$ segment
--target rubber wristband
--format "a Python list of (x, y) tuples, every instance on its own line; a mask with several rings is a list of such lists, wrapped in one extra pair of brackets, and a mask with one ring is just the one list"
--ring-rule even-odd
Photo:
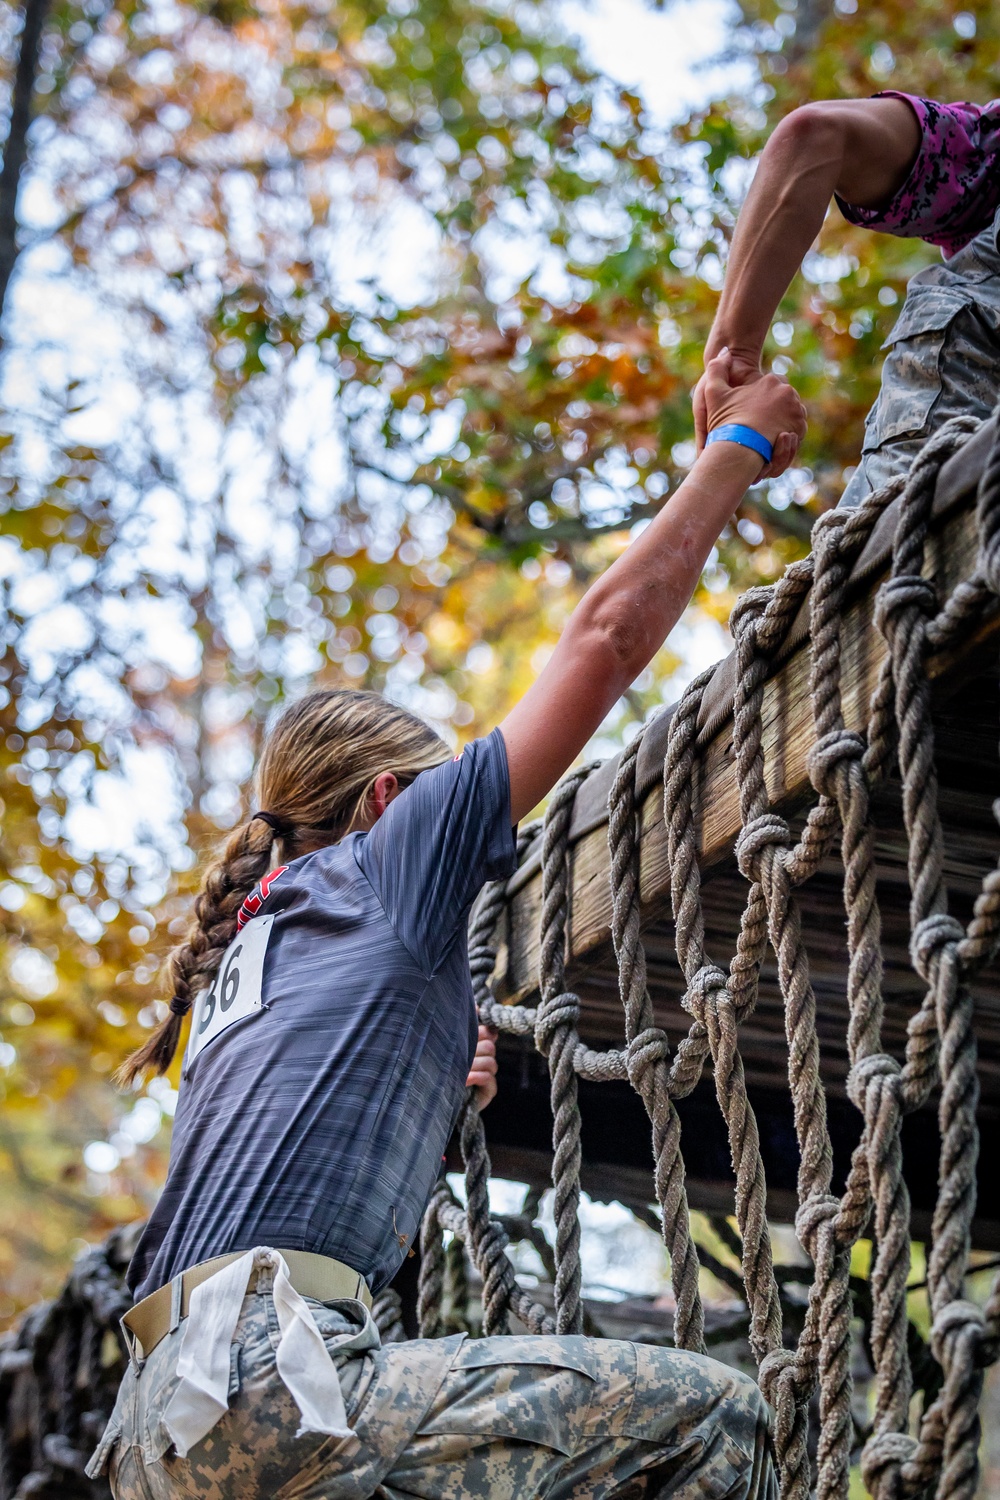
[(773, 455), (773, 447), (764, 436), (752, 428), (739, 424), (731, 423), (721, 425), (710, 432), (706, 439), (706, 446), (719, 441), (731, 441), (755, 451), (764, 459), (765, 463), (770, 463)]

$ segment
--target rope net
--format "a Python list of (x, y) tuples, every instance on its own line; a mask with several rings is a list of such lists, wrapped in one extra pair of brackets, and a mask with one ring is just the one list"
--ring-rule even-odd
[[(744, 594), (730, 620), (737, 651), (734, 745), (742, 824), (735, 852), (748, 886), (735, 952), (726, 971), (707, 953), (692, 795), (699, 711), (712, 672), (694, 680), (672, 717), (662, 785), (677, 952), (691, 1026), (673, 1051), (653, 1015), (640, 936), (637, 737), (623, 754), (609, 800), (610, 881), (626, 1045), (618, 1050), (592, 1051), (579, 1038), (580, 1001), (565, 985), (565, 944), (569, 902), (569, 835), (574, 799), (589, 771), (575, 769), (554, 792), (543, 824), (539, 1006), (498, 1005), (490, 991), (495, 932), (506, 905), (503, 885), (488, 887), (471, 918), (469, 956), (481, 1019), (514, 1036), (530, 1037), (549, 1065), (553, 1122), (554, 1251), (529, 1220), (506, 1228), (530, 1235), (553, 1269), (554, 1318), (516, 1281), (505, 1225), (488, 1210), (489, 1159), (479, 1112), (467, 1106), (460, 1124), (468, 1206), (461, 1207), (442, 1180), (423, 1217), (418, 1313), (424, 1337), (456, 1331), (469, 1316), (468, 1256), (482, 1279), (483, 1333), (507, 1333), (511, 1314), (533, 1333), (583, 1332), (579, 1220), (581, 1149), (577, 1080), (629, 1080), (651, 1122), (655, 1188), (676, 1300), (674, 1342), (693, 1351), (706, 1348), (698, 1253), (691, 1234), (676, 1101), (692, 1093), (709, 1059), (731, 1147), (739, 1239), (722, 1225), (740, 1254), (751, 1345), (762, 1389), (773, 1407), (783, 1500), (805, 1500), (813, 1481), (807, 1447), (810, 1403), (818, 1400), (817, 1495), (846, 1500), (851, 1449), (850, 1249), (865, 1232), (873, 1238), (871, 1345), (876, 1387), (874, 1424), (861, 1456), (864, 1480), (875, 1500), (972, 1500), (977, 1486), (982, 1372), (1000, 1351), (1000, 1276), (983, 1309), (965, 1297), (978, 1148), (976, 1049), (970, 981), (1000, 944), (1000, 869), (985, 877), (967, 928), (948, 915), (926, 661), (974, 634), (1000, 597), (1000, 443), (995, 443), (978, 486), (976, 568), (942, 604), (921, 570), (938, 471), (978, 424), (958, 417), (930, 439), (904, 478), (875, 494), (857, 511), (831, 511), (816, 523), (812, 553), (772, 587)], [(0, 1337), (0, 1500), (109, 1496), (107, 1482), (87, 1480), (82, 1469), (108, 1418), (125, 1363), (117, 1322), (131, 1301), (122, 1283), (138, 1224), (80, 1256), (59, 1299), (31, 1309), (18, 1328)], [(739, 1048), (739, 1028), (754, 1009), (762, 962), (769, 947), (775, 953), (786, 1022), (790, 1083), (799, 1148), (797, 1235), (815, 1267), (800, 1334), (789, 1348), (767, 1224), (764, 1168)], [(843, 1194), (835, 1195), (812, 990), (797, 893), (839, 840), (848, 950), (849, 1094), (864, 1124)], [(815, 739), (808, 766), (816, 798), (799, 839), (767, 805), (761, 724), (764, 685), (804, 598), (809, 597)], [(883, 1047), (880, 934), (870, 797), (898, 764), (909, 856), (911, 963), (927, 990), (909, 1025), (901, 1062)], [(912, 1385), (905, 1296), (910, 1254), (909, 1199), (901, 1169), (900, 1121), (937, 1092), (942, 1147), (928, 1273), (933, 1352), (942, 1374), (914, 1437), (907, 1431)], [(847, 578), (884, 508), (900, 497), (891, 573), (876, 597), (876, 618), (888, 647), (863, 734), (846, 729), (841, 704), (841, 626)], [(390, 1288), (377, 1297), (373, 1313), (385, 1343), (405, 1338), (399, 1295)], [(521, 833), (522, 857), (538, 828)]]
[[(860, 509), (826, 512), (814, 527), (812, 552), (771, 587), (748, 590), (731, 615), (736, 654), (734, 750), (742, 827), (734, 851), (748, 887), (736, 948), (726, 971), (708, 954), (692, 794), (700, 707), (715, 668), (693, 681), (673, 714), (662, 775), (677, 959), (686, 985), (687, 1034), (673, 1050), (654, 1018), (640, 933), (637, 761), (643, 730), (623, 752), (608, 804), (612, 927), (627, 1043), (622, 1050), (592, 1051), (579, 1038), (580, 1001), (565, 985), (565, 946), (569, 899), (569, 835), (574, 799), (590, 768), (574, 771), (555, 789), (542, 828), (542, 899), (538, 1008), (497, 1003), (490, 990), (496, 929), (506, 906), (504, 883), (488, 887), (472, 916), (469, 953), (480, 1018), (506, 1034), (532, 1038), (551, 1074), (555, 1239), (554, 1318), (519, 1285), (506, 1250), (509, 1236), (488, 1209), (489, 1160), (481, 1118), (470, 1100), (459, 1126), (468, 1204), (463, 1210), (442, 1180), (423, 1217), (419, 1314), (422, 1335), (441, 1333), (441, 1303), (454, 1301), (455, 1255), (443, 1232), (464, 1244), (483, 1282), (483, 1332), (505, 1334), (511, 1313), (533, 1333), (582, 1332), (579, 1206), (581, 1154), (577, 1080), (628, 1080), (642, 1100), (651, 1123), (655, 1189), (676, 1299), (675, 1344), (705, 1351), (698, 1254), (691, 1234), (677, 1101), (692, 1093), (709, 1059), (730, 1142), (750, 1342), (762, 1389), (772, 1407), (783, 1500), (805, 1500), (814, 1484), (808, 1449), (810, 1401), (818, 1397), (817, 1496), (847, 1500), (852, 1455), (850, 1250), (868, 1232), (876, 1246), (871, 1276), (875, 1417), (861, 1460), (864, 1482), (877, 1500), (934, 1494), (938, 1500), (972, 1500), (977, 1487), (982, 1375), (1000, 1347), (1000, 1276), (983, 1309), (965, 1297), (978, 1150), (976, 1049), (970, 981), (1000, 945), (1000, 868), (985, 877), (967, 927), (948, 914), (927, 657), (971, 637), (1000, 596), (1000, 441), (995, 442), (978, 487), (976, 569), (943, 603), (921, 572), (937, 477), (943, 464), (980, 424), (960, 416), (942, 427), (915, 458), (908, 473), (872, 495)], [(785, 1016), (789, 1079), (799, 1151), (797, 1237), (815, 1267), (801, 1335), (787, 1348), (766, 1216), (766, 1188), (758, 1132), (739, 1049), (739, 1028), (754, 1009), (761, 966), (769, 947), (774, 952)], [(843, 1194), (836, 1195), (812, 988), (797, 892), (839, 842), (847, 923), (848, 1095), (864, 1121)], [(765, 785), (761, 711), (765, 683), (807, 596), (812, 650), (810, 691), (815, 737), (807, 768), (816, 797), (799, 838), (770, 807)], [(898, 765), (908, 851), (910, 958), (926, 992), (910, 1022), (901, 1062), (882, 1045), (882, 964), (871, 794)], [(912, 1389), (906, 1296), (910, 1257), (910, 1203), (902, 1173), (901, 1122), (936, 1091), (942, 1145), (928, 1271), (933, 1353), (944, 1375), (913, 1436), (908, 1429)], [(890, 575), (878, 591), (875, 620), (888, 646), (862, 734), (846, 728), (841, 701), (841, 635), (847, 579), (881, 514), (898, 497), (900, 504)], [(520, 854), (538, 832), (525, 829)]]

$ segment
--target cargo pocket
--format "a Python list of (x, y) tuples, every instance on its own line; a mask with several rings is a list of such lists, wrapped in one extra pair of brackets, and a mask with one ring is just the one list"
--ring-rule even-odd
[(528, 1335), (465, 1341), (459, 1350), (429, 1418), (421, 1425), (421, 1434), (461, 1434), (533, 1443), (572, 1456), (581, 1444), (598, 1384), (593, 1358), (584, 1339), (539, 1337)]
[[(140, 1400), (143, 1412), (143, 1450), (147, 1464), (161, 1460), (173, 1442), (164, 1420), (164, 1414), (180, 1382), (176, 1369), (179, 1344), (175, 1342), (170, 1361), (151, 1369), (149, 1365), (144, 1373), (151, 1376), (148, 1385), (143, 1381), (140, 1387)], [(230, 1406), (241, 1389), (241, 1376), (243, 1345), (234, 1341), (230, 1349), (230, 1371), (227, 1395)]]
[(769, 1494), (768, 1489), (750, 1490), (749, 1477), (769, 1465), (768, 1411), (758, 1387), (750, 1377), (703, 1355), (637, 1344), (635, 1398), (621, 1431), (624, 1436), (661, 1450), (654, 1467), (663, 1469), (662, 1492), (669, 1495), (668, 1478), (679, 1492), (717, 1500), (736, 1494)]
[(881, 392), (866, 421), (862, 453), (872, 452), (888, 442), (921, 434), (942, 389), (941, 356), (949, 330), (956, 317), (969, 305), (969, 298), (951, 289), (929, 286), (910, 291), (898, 320), (883, 346), (888, 352), (882, 369)]

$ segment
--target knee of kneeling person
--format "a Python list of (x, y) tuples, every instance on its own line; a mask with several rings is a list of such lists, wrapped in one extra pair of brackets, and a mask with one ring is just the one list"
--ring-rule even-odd
[(716, 1385), (718, 1407), (746, 1414), (755, 1421), (760, 1417), (766, 1418), (768, 1410), (766, 1401), (757, 1383), (752, 1376), (735, 1368), (708, 1358), (707, 1363), (713, 1367), (713, 1374)]
[(673, 1349), (638, 1346), (646, 1357), (640, 1356), (639, 1392), (657, 1391), (661, 1402), (665, 1394), (676, 1392), (675, 1415), (682, 1411), (699, 1422), (723, 1422), (750, 1431), (769, 1418), (767, 1404), (757, 1384), (750, 1375), (710, 1357)]
[(727, 1451), (741, 1453), (749, 1463), (770, 1421), (768, 1405), (756, 1381), (748, 1374), (713, 1360), (706, 1360), (712, 1368), (705, 1386), (705, 1403), (700, 1424), (707, 1440), (716, 1428), (727, 1434)]

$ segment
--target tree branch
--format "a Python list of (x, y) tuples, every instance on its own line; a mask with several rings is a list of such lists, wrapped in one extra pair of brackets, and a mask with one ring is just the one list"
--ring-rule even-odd
[[(13, 90), (9, 130), (0, 167), (0, 319), (4, 311), (8, 287), (18, 257), (16, 207), (20, 182), (27, 155), (27, 133), (31, 118), (31, 101), (34, 93), (42, 31), (49, 0), (25, 0), (21, 37)], [(4, 341), (0, 334), (0, 349)]]
[[(512, 520), (510, 510), (491, 515), (480, 510), (465, 498), (458, 486), (442, 480), (423, 477), (417, 469), (409, 478), (403, 478), (385, 469), (371, 459), (363, 458), (352, 452), (351, 457), (354, 468), (372, 473), (400, 486), (425, 486), (469, 519), (473, 525), (505, 550), (513, 550), (531, 542), (585, 542), (602, 535), (626, 530), (641, 520), (654, 518), (666, 500), (629, 505), (623, 514), (610, 521), (594, 520), (591, 524), (583, 517), (561, 517), (545, 527), (534, 526), (529, 523), (520, 524)], [(535, 491), (540, 495), (542, 491), (539, 485)]]

